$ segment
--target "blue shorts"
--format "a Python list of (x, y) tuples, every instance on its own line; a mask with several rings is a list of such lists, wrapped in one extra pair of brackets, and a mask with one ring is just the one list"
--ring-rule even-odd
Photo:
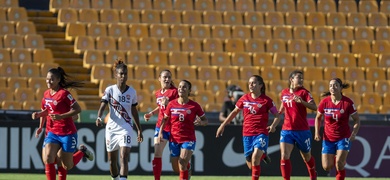
[(339, 150), (344, 150), (349, 152), (349, 151), (351, 147), (351, 143), (348, 138), (345, 138), (338, 141), (333, 142), (329, 141), (323, 140), (322, 145), (322, 154), (336, 154), (336, 151)]
[(190, 141), (182, 143), (169, 142), (169, 146), (171, 155), (171, 157), (176, 157), (180, 156), (180, 153), (181, 149), (185, 149), (189, 150), (194, 151), (195, 149), (196, 142), (194, 141)]
[(44, 141), (43, 147), (47, 144), (49, 143), (58, 144), (61, 146), (63, 152), (68, 152), (72, 153), (76, 151), (77, 145), (77, 133), (68, 135), (62, 135), (64, 136), (53, 134), (55, 133), (49, 132), (45, 138)]
[(303, 152), (306, 153), (308, 153), (311, 149), (312, 135), (310, 130), (292, 131), (294, 130), (282, 130), (281, 133), (280, 138), (280, 142), (291, 144), (296, 144), (298, 149)]
[[(162, 135), (163, 135), (163, 139), (169, 140), (170, 134), (171, 133), (163, 130)], [(155, 127), (154, 137), (158, 137), (158, 136), (160, 129), (159, 127)]]
[(267, 152), (267, 150), (269, 142), (269, 138), (268, 136), (264, 134), (259, 134), (261, 135), (249, 136), (243, 136), (243, 140), (244, 152), (245, 157), (251, 156), (254, 150), (254, 148), (257, 148), (265, 153)]

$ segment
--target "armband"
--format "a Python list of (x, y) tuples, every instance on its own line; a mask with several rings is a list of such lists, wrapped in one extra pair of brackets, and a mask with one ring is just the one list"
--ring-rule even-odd
[(102, 121), (101, 117), (97, 117), (97, 120)]

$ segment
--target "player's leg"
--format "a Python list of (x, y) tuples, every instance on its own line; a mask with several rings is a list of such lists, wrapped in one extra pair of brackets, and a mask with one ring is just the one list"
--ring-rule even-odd
[(113, 180), (119, 180), (119, 176), (118, 163), (118, 150), (114, 150), (114, 151), (107, 152), (109, 165), (110, 167), (110, 174)]
[(47, 135), (44, 140), (44, 148), (42, 154), (43, 155), (42, 158), (45, 165), (45, 173), (48, 180), (54, 180), (56, 179), (55, 160), (57, 156), (57, 153), (61, 147), (60, 145), (60, 141), (58, 140), (58, 136), (50, 132), (48, 132)]
[(280, 146), (281, 156), (280, 167), (282, 176), (284, 179), (285, 180), (290, 180), (292, 168), (290, 158), (291, 153), (294, 147), (295, 140), (294, 139), (291, 133), (293, 132), (291, 131), (282, 130), (281, 133)]
[(322, 143), (322, 157), (321, 155), (322, 166), (325, 171), (329, 172), (334, 168), (335, 162), (335, 157), (337, 148), (336, 147), (336, 143), (323, 140)]
[(255, 147), (252, 155), (252, 180), (258, 180), (260, 176), (261, 172), (261, 168), (260, 165), (261, 159), (264, 154), (263, 150), (259, 149), (260, 148)]
[(317, 173), (315, 165), (315, 160), (313, 156), (311, 154), (311, 149), (312, 135), (310, 130), (305, 131), (293, 132), (295, 133), (295, 137), (299, 137), (296, 139), (297, 145), (298, 149), (299, 147), (300, 153), (305, 163), (310, 176), (310, 180), (316, 180), (317, 178)]
[(160, 180), (162, 169), (162, 157), (163, 151), (168, 141), (169, 137), (169, 133), (164, 131), (163, 132), (163, 138), (162, 142), (157, 143), (157, 137), (160, 129), (158, 128), (155, 129), (154, 146), (154, 158), (152, 161), (153, 170), (154, 178), (156, 180)]
[(129, 156), (131, 149), (130, 147), (122, 146), (124, 147), (120, 147), (120, 170), (119, 172), (120, 180), (126, 180), (128, 175), (128, 168)]
[(348, 141), (350, 140), (346, 138), (337, 142), (337, 146), (336, 161), (336, 172), (337, 172), (336, 176), (336, 180), (344, 180), (346, 175), (345, 167), (346, 161), (351, 145), (352, 144)]
[(192, 156), (193, 152), (193, 151), (195, 148), (195, 142), (190, 142), (192, 143), (187, 142), (185, 143), (183, 143), (180, 153), (179, 162), (180, 175), (180, 179), (189, 179), (188, 168), (188, 164)]

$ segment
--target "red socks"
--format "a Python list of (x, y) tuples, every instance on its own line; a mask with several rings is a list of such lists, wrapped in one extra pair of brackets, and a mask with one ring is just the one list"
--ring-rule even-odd
[(73, 160), (74, 166), (76, 166), (84, 156), (84, 153), (83, 152), (79, 150), (79, 151), (76, 152), (73, 156)]
[(61, 166), (58, 167), (58, 172), (59, 180), (66, 180), (67, 174), (67, 170)]
[(315, 167), (315, 160), (313, 156), (311, 156), (311, 159), (307, 162), (305, 162), (309, 173), (310, 177), (311, 180), (316, 180), (317, 178), (317, 173)]
[(336, 180), (344, 180), (346, 176), (346, 172), (344, 168), (343, 170), (337, 171), (335, 172), (337, 173), (336, 176)]
[(180, 171), (180, 178), (178, 179), (183, 180), (188, 180), (188, 170), (184, 171)]
[(152, 162), (153, 168), (154, 179), (156, 180), (160, 180), (160, 178), (162, 170), (162, 162), (161, 158), (156, 158), (156, 156)]
[(281, 160), (281, 165), (280, 165), (282, 177), (285, 179), (283, 180), (290, 180), (292, 168), (290, 159), (286, 159), (288, 160)]
[(47, 179), (48, 180), (56, 180), (56, 173), (55, 164), (53, 163), (49, 164), (45, 164), (45, 172)]
[(260, 165), (255, 165), (257, 166), (252, 166), (252, 180), (259, 180), (260, 175), (261, 171), (261, 169)]

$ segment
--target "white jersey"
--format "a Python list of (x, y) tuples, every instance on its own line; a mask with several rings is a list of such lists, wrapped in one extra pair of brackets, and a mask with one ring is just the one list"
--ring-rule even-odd
[(109, 105), (109, 109), (110, 115), (108, 121), (106, 125), (106, 139), (107, 151), (112, 152), (110, 151), (117, 150), (119, 147), (124, 146), (131, 147), (130, 144), (133, 135), (132, 118), (132, 114), (131, 110), (132, 106), (137, 105), (137, 97), (136, 92), (133, 88), (128, 86), (128, 88), (123, 94), (116, 85), (111, 85), (106, 88), (103, 96), (101, 101), (108, 101)]

